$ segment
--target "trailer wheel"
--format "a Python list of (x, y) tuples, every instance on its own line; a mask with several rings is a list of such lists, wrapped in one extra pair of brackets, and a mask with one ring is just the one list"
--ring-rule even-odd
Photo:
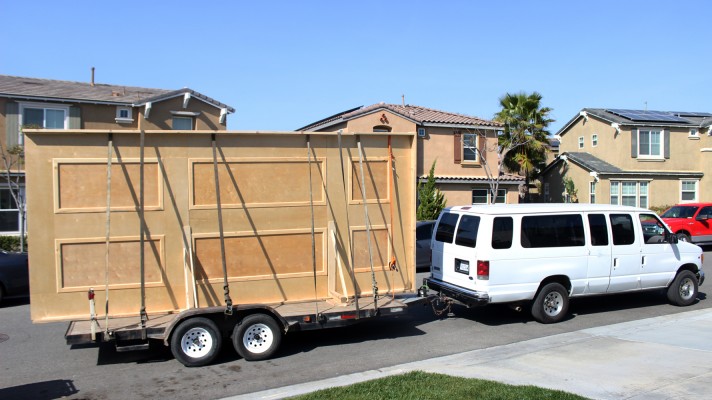
[(270, 316), (263, 314), (252, 314), (243, 319), (236, 327), (233, 334), (233, 344), (235, 349), (239, 355), (248, 361), (256, 361), (268, 359), (277, 351), (281, 342), (282, 334), (279, 324)]
[(546, 324), (560, 322), (567, 314), (569, 302), (567, 290), (561, 284), (554, 282), (546, 285), (542, 288), (536, 297), (532, 305), (531, 313), (536, 321)]
[(213, 361), (219, 353), (222, 343), (222, 338), (218, 326), (211, 320), (206, 318), (198, 317), (186, 320), (180, 323), (173, 333), (171, 340), (171, 351), (175, 358), (184, 365), (188, 367), (195, 367), (207, 365)]
[(672, 304), (678, 306), (687, 306), (693, 303), (697, 297), (698, 287), (698, 282), (696, 277), (690, 270), (683, 270), (678, 274), (670, 285), (667, 290), (667, 297)]

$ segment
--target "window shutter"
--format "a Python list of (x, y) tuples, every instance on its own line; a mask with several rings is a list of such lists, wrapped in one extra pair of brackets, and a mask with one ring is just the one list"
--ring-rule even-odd
[(667, 129), (663, 131), (663, 136), (664, 156), (665, 160), (670, 158), (670, 131), (671, 130)]
[(69, 124), (68, 128), (71, 129), (81, 129), (81, 124), (80, 107), (76, 106), (73, 106), (69, 108)]
[(638, 131), (636, 128), (632, 128), (631, 131), (631, 156), (632, 158), (636, 158), (638, 154), (637, 152), (638, 142)]
[(19, 134), (20, 130), (19, 123), (19, 104), (15, 102), (7, 102), (6, 105), (5, 115), (6, 135), (6, 144), (7, 148), (17, 145), (19, 142)]
[(454, 131), (454, 163), (456, 164), (460, 164), (462, 160), (462, 152), (461, 135), (460, 131)]

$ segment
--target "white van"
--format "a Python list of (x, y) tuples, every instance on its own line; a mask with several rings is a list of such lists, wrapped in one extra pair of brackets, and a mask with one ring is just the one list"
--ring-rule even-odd
[(646, 209), (622, 206), (589, 204), (518, 204), (514, 205), (463, 206), (446, 208), (439, 216), (431, 244), (432, 250), (431, 276), (425, 279), (425, 287), (469, 307), (494, 303), (507, 303), (530, 306), (533, 318), (542, 323), (558, 322), (566, 316), (570, 297), (667, 288), (667, 296), (671, 303), (681, 306), (690, 305), (696, 300), (699, 285), (705, 280), (702, 268), (703, 255), (700, 247), (686, 242), (679, 242), (654, 212)]

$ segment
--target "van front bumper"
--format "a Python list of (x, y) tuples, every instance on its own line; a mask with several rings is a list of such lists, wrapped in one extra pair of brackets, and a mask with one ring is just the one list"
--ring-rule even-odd
[(701, 286), (703, 283), (705, 279), (705, 275), (703, 270), (699, 269), (697, 274), (698, 280), (698, 286)]
[(469, 290), (461, 287), (444, 282), (444, 281), (430, 277), (428, 278), (424, 278), (423, 282), (424, 286), (441, 294), (459, 302), (469, 307), (487, 305), (490, 301), (489, 297), (487, 293)]

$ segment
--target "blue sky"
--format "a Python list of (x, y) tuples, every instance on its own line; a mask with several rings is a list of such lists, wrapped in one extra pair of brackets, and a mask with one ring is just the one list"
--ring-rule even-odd
[(400, 103), (403, 94), (407, 103), (491, 119), (499, 109), (498, 98), (506, 93), (540, 91), (544, 105), (553, 108), (552, 134), (584, 107), (645, 109), (679, 111), (712, 111), (712, 2), (706, 1), (446, 1), (132, 1), (34, 1), (0, 0), (0, 24), (5, 42), (0, 60), (0, 74), (77, 81), (90, 81), (90, 67), (96, 67), (96, 82), (168, 89), (189, 87), (238, 109), (229, 118), (229, 129), (291, 130), (349, 108), (381, 102)]

